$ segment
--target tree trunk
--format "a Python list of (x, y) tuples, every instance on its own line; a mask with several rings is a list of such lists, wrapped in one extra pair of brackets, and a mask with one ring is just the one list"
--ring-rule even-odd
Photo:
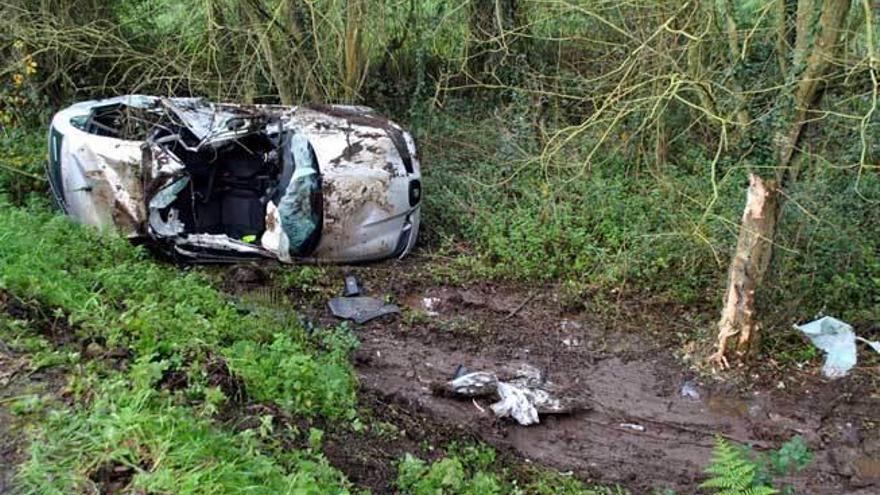
[(472, 80), (481, 81), (484, 75), (496, 80), (500, 77), (496, 72), (497, 68), (505, 63), (507, 58), (521, 51), (523, 42), (526, 38), (523, 31), (527, 29), (527, 21), (516, 0), (470, 0), (469, 5), (469, 28), (471, 36), (468, 46), (468, 71)]
[(731, 90), (736, 103), (736, 107), (733, 113), (739, 126), (739, 130), (743, 132), (749, 125), (750, 119), (747, 107), (747, 102), (742, 88), (738, 81), (738, 76), (736, 72), (744, 57), (744, 53), (741, 53), (741, 48), (739, 38), (738, 27), (736, 23), (733, 6), (730, 0), (723, 0), (718, 4), (722, 11), (721, 15), (727, 37), (730, 65), (734, 72), (731, 76), (730, 81)]
[(787, 42), (788, 37), (787, 34), (788, 12), (786, 0), (776, 0), (775, 7), (776, 20), (777, 24), (776, 39), (776, 45), (777, 59), (780, 71), (783, 76), (788, 72), (788, 68), (787, 55), (788, 51)]
[(772, 253), (772, 241), (777, 222), (778, 192), (773, 182), (764, 180), (751, 173), (745, 209), (742, 218), (736, 250), (730, 268), (728, 285), (721, 317), (716, 352), (709, 360), (728, 366), (726, 355), (730, 338), (739, 335), (738, 340), (733, 348), (738, 356), (745, 356), (757, 349), (758, 325), (756, 317), (756, 294), (770, 261)]
[(283, 6), (284, 32), (288, 38), (287, 43), (287, 58), (292, 61), (292, 66), (296, 75), (301, 81), (304, 93), (313, 102), (323, 102), (324, 93), (320, 86), (321, 82), (316, 71), (316, 67), (320, 61), (318, 54), (305, 49), (307, 35), (299, 22), (297, 13), (301, 4), (293, 0), (286, 0)]
[[(790, 120), (791, 124), (787, 133), (781, 140), (777, 178), (782, 188), (789, 182), (795, 180), (798, 171), (791, 166), (801, 137), (810, 113), (818, 104), (822, 94), (821, 90), (826, 76), (835, 56), (838, 52), (839, 41), (850, 7), (850, 0), (826, 0), (819, 18), (820, 32), (816, 37), (809, 54), (798, 54), (798, 48), (795, 49), (795, 59), (793, 70), (798, 71), (799, 57), (805, 57), (805, 65), (794, 95), (794, 114)], [(809, 30), (800, 33), (800, 18), (798, 35), (809, 37)], [(801, 44), (800, 40), (796, 40), (796, 46)], [(806, 4), (812, 0), (805, 0)], [(799, 50), (806, 51), (805, 47)]]
[[(821, 89), (838, 48), (840, 36), (850, 7), (850, 0), (824, 0), (819, 18), (819, 32), (814, 38), (806, 26), (813, 0), (799, 0), (796, 45), (792, 70), (799, 71), (797, 60), (803, 56), (805, 67), (792, 97), (793, 109), (786, 115), (788, 124), (778, 140), (778, 166), (775, 181), (766, 181), (755, 175), (750, 175), (750, 187), (739, 233), (736, 251), (730, 266), (728, 285), (720, 321), (715, 353), (710, 358), (710, 362), (728, 366), (729, 338), (738, 335), (737, 343), (733, 348), (737, 357), (742, 359), (756, 352), (759, 337), (757, 317), (755, 313), (756, 297), (770, 262), (775, 231), (782, 209), (778, 191), (794, 182), (798, 176), (797, 161), (798, 145), (811, 112), (817, 107), (822, 94)], [(798, 54), (799, 49), (809, 53)]]
[(366, 67), (365, 65), (362, 47), (362, 36), (361, 29), (364, 16), (362, 0), (348, 0), (346, 7), (346, 27), (344, 45), (344, 98), (346, 102), (353, 102), (358, 96)]
[(290, 105), (294, 103), (295, 95), (294, 88), (291, 81), (286, 72), (287, 63), (283, 56), (279, 53), (272, 37), (272, 30), (265, 28), (262, 20), (265, 16), (258, 1), (241, 2), (241, 10), (249, 33), (252, 33), (258, 49), (266, 63), (269, 77), (277, 91), (281, 104)]

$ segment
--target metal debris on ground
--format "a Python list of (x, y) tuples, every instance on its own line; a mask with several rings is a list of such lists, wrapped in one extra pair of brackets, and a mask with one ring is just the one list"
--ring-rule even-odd
[(835, 318), (827, 316), (800, 326), (795, 324), (795, 328), (808, 337), (815, 346), (826, 352), (826, 359), (822, 368), (823, 375), (829, 378), (839, 378), (845, 376), (855, 365), (857, 361), (856, 346), (857, 339), (866, 343), (875, 351), (880, 352), (880, 342), (873, 342), (856, 336), (851, 325)]
[(361, 290), (359, 282), (357, 278), (353, 275), (347, 275), (344, 280), (344, 288), (343, 297), (353, 297), (361, 295)]
[(468, 372), (463, 366), (459, 366), (453, 379), (445, 384), (445, 389), (456, 395), (466, 397), (494, 397), (499, 400), (489, 406), (497, 418), (510, 417), (522, 425), (530, 425), (539, 423), (539, 414), (564, 414), (587, 408), (580, 401), (563, 395), (553, 383), (548, 381), (540, 370), (530, 365), (524, 364), (514, 370), (509, 377), (500, 380), (496, 373), (486, 371)]
[(393, 304), (386, 303), (379, 299), (362, 296), (355, 297), (341, 297), (333, 298), (328, 301), (328, 305), (333, 315), (339, 318), (351, 320), (358, 324), (362, 324), (379, 317), (387, 315), (400, 313), (400, 308)]
[(701, 396), (698, 390), (696, 382), (693, 380), (685, 380), (681, 387), (680, 393), (682, 397), (694, 399), (699, 400)]

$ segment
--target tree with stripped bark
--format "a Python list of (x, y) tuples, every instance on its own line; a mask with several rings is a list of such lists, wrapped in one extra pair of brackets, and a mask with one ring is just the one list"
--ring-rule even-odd
[(780, 32), (787, 32), (786, 24), (793, 21), (795, 28), (794, 49), (789, 51), (785, 42), (777, 44), (778, 58), (782, 67), (791, 67), (789, 104), (785, 106), (776, 140), (777, 165), (774, 177), (763, 177), (755, 173), (750, 175), (746, 204), (741, 221), (736, 248), (730, 264), (727, 287), (718, 328), (716, 351), (710, 358), (713, 363), (726, 367), (730, 365), (728, 357), (732, 354), (740, 360), (756, 353), (760, 336), (760, 326), (756, 305), (760, 290), (772, 258), (774, 239), (783, 205), (784, 190), (796, 181), (800, 167), (799, 158), (800, 144), (810, 120), (822, 97), (825, 84), (835, 67), (841, 44), (842, 33), (851, 7), (851, 0), (798, 0), (794, 17), (783, 10), (778, 19)]

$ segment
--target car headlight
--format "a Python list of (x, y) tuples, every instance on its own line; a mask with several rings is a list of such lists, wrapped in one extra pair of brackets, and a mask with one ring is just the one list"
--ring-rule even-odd
[(421, 197), (421, 185), (420, 180), (416, 179), (409, 182), (409, 203), (411, 207), (415, 206), (420, 203)]

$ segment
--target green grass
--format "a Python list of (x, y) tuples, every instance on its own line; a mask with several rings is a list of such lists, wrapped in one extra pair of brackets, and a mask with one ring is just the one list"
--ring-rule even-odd
[[(293, 318), (280, 318), (273, 312), (241, 312), (200, 274), (158, 264), (143, 250), (118, 237), (98, 234), (37, 206), (28, 209), (0, 206), (0, 290), (34, 309), (30, 321), (13, 320), (7, 316), (0, 321), (5, 342), (32, 353), (34, 368), (66, 364), (73, 372), (68, 388), (74, 402), (42, 405), (33, 424), (29, 459), (17, 478), (23, 493), (83, 493), (103, 466), (129, 466), (135, 474), (131, 483), (152, 493), (349, 493), (344, 476), (327, 465), (319, 451), (292, 451), (278, 447), (261, 427), (233, 431), (212, 419), (231, 400), (215, 382), (205, 362), (222, 358), (232, 376), (241, 380), (249, 401), (272, 404), (287, 414), (343, 421), (355, 421), (355, 381), (347, 355), (356, 343), (346, 329), (329, 329), (312, 338)], [(76, 340), (99, 342), (102, 349), (124, 349), (129, 355), (123, 367), (84, 357)], [(54, 341), (44, 326), (61, 322), (75, 334), (71, 346)], [(183, 387), (171, 391), (160, 383), (172, 371), (187, 377)]]
[(258, 494), (301, 493), (306, 494), (349, 493), (348, 484), (340, 473), (329, 466), (318, 453), (278, 450), (267, 451), (254, 429), (248, 429), (235, 433), (220, 428), (208, 418), (195, 416), (190, 407), (178, 404), (176, 398), (145, 386), (157, 378), (148, 362), (135, 365), (131, 373), (152, 377), (134, 386), (125, 377), (117, 376), (104, 379), (92, 392), (95, 398), (86, 405), (50, 411), (33, 436), (29, 458), (17, 475), (23, 494), (92, 493), (95, 478), (102, 468), (129, 468), (132, 472), (130, 490), (142, 489), (146, 493), (241, 493)]
[[(254, 390), (259, 400), (274, 401), (290, 412), (308, 415), (321, 414), (332, 418), (351, 415), (355, 403), (354, 382), (346, 355), (353, 345), (342, 338), (317, 340), (309, 338), (296, 320), (257, 311), (243, 314), (225, 297), (212, 287), (205, 277), (195, 272), (182, 273), (177, 269), (154, 262), (145, 251), (116, 236), (97, 234), (43, 210), (3, 208), (0, 214), (0, 261), (4, 268), (0, 281), (0, 287), (21, 299), (62, 312), (81, 337), (100, 338), (109, 346), (129, 349), (135, 356), (167, 361), (172, 366), (185, 367), (191, 362), (199, 362), (210, 352), (217, 352), (227, 359), (231, 370), (244, 378), (247, 387)], [(278, 390), (278, 375), (311, 380), (302, 392)]]

